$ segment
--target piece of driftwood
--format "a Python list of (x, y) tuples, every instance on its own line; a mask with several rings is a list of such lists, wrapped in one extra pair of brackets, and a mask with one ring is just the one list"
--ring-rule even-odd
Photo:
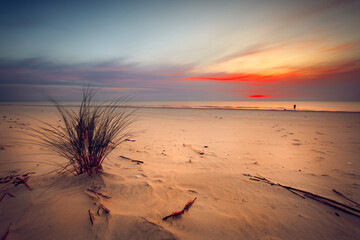
[(120, 158), (134, 162), (138, 164), (143, 164), (144, 162), (139, 160), (135, 160), (124, 156), (119, 156)]
[(89, 191), (93, 193), (97, 196), (99, 197), (100, 196), (106, 199), (110, 199), (112, 197), (103, 194), (99, 192), (89, 188), (87, 188), (87, 191)]
[(94, 224), (94, 221), (95, 217), (91, 210), (89, 208), (88, 212), (89, 214), (89, 218), (92, 225)]
[(135, 142), (137, 140), (128, 139), (124, 139), (124, 141)]
[(195, 148), (190, 144), (183, 144), (184, 147), (188, 147), (194, 151), (201, 155), (204, 155), (204, 152), (200, 150)]
[(274, 185), (282, 187), (290, 191), (295, 194), (304, 198), (307, 197), (317, 201), (324, 204), (335, 208), (339, 210), (350, 214), (355, 216), (360, 217), (360, 215), (354, 212), (360, 212), (360, 210), (342, 203), (336, 201), (332, 199), (328, 198), (303, 190), (299, 189), (289, 186), (283, 185), (279, 183), (275, 183), (261, 176), (254, 176), (250, 174), (244, 174), (242, 175), (246, 176), (250, 178), (250, 180), (258, 181), (272, 185)]
[(341, 193), (334, 189), (332, 190), (337, 194), (341, 196), (347, 200), (353, 203), (358, 207), (360, 207), (360, 204), (359, 204), (356, 202), (347, 197)]
[(183, 214), (190, 209), (190, 208), (193, 204), (197, 198), (196, 196), (194, 199), (189, 201), (181, 211), (175, 212), (163, 218), (162, 220), (164, 220), (164, 221), (171, 217), (177, 217)]
[(10, 231), (10, 229), (12, 225), (12, 223), (10, 223), (6, 231), (2, 237), (1, 240), (5, 240), (7, 237)]

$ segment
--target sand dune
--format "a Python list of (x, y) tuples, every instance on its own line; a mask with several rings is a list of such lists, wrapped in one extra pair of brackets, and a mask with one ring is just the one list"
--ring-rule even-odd
[[(360, 234), (360, 218), (345, 213), (308, 198), (303, 199), (282, 188), (250, 180), (245, 174), (260, 175), (277, 182), (306, 190), (353, 206), (350, 202), (334, 193), (332, 189), (338, 190), (355, 201), (360, 202), (360, 114), (348, 113), (230, 110), (174, 109), (142, 109), (138, 111), (139, 119), (133, 127), (142, 132), (113, 151), (104, 165), (103, 173), (89, 177), (84, 174), (79, 176), (63, 175), (48, 172), (57, 168), (55, 164), (67, 161), (26, 141), (27, 126), (39, 125), (38, 119), (59, 124), (59, 119), (54, 108), (27, 106), (0, 106), (0, 177), (9, 175), (12, 170), (18, 173), (33, 171), (27, 183), (34, 190), (30, 191), (22, 184), (7, 189), (17, 198), (6, 196), (0, 203), (0, 237), (4, 234), (8, 226), (12, 223), (7, 239), (251, 239), (357, 239)], [(85, 190), (92, 187), (111, 198), (98, 200), (110, 210), (110, 215), (101, 210), (97, 215), (98, 206), (93, 204)], [(180, 217), (162, 221), (163, 217), (183, 208), (186, 203), (196, 197), (196, 201), (189, 211)], [(90, 223), (88, 209), (95, 214), (94, 225)], [(120, 156), (143, 161), (140, 165)]]

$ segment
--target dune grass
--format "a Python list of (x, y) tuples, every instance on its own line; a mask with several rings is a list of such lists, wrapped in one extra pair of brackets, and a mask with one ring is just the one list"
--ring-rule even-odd
[(62, 171), (72, 172), (75, 176), (86, 172), (89, 175), (97, 173), (102, 169), (102, 165), (108, 154), (128, 138), (133, 135), (133, 131), (129, 130), (129, 126), (135, 121), (134, 109), (127, 107), (128, 98), (120, 98), (114, 101), (105, 102), (100, 104), (94, 104), (93, 99), (95, 92), (88, 88), (83, 90), (83, 98), (80, 107), (75, 111), (69, 107), (65, 107), (57, 102), (52, 100), (58, 111), (61, 117), (61, 123), (59, 127), (42, 121), (43, 125), (39, 128), (34, 130), (34, 136), (40, 139), (39, 144), (47, 149), (51, 150), (68, 160)]

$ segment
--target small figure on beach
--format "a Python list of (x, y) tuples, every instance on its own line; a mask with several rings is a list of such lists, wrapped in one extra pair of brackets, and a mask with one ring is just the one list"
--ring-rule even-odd
[(296, 104), (294, 104), (294, 110), (296, 110)]

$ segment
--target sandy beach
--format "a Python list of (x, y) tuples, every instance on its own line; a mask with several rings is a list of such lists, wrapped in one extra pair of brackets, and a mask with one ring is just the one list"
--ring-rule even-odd
[[(308, 198), (302, 198), (281, 187), (250, 179), (249, 175), (267, 178), (273, 182), (300, 189), (332, 199), (350, 206), (357, 206), (332, 191), (334, 189), (356, 202), (360, 203), (360, 113), (240, 110), (143, 108), (137, 111), (138, 119), (132, 127), (138, 133), (113, 151), (105, 162), (103, 172), (99, 174), (74, 176), (70, 174), (59, 175), (55, 170), (67, 160), (28, 142), (28, 127), (40, 126), (39, 120), (61, 125), (55, 107), (17, 106), (2, 106), (0, 110), (0, 177), (33, 172), (27, 182), (31, 192), (23, 183), (16, 186), (0, 185), (2, 190), (0, 197), (5, 196), (0, 203), (0, 237), (9, 229), (6, 240), (19, 239), (269, 239), (358, 239), (360, 235), (360, 218)], [(105, 198), (97, 196), (110, 213), (106, 213), (90, 200), (88, 187), (112, 198)], [(161, 220), (166, 216), (183, 208), (187, 202), (197, 197), (196, 201), (186, 213), (179, 217)], [(93, 226), (89, 218), (89, 209), (95, 214)], [(130, 160), (144, 161), (139, 164)]]

